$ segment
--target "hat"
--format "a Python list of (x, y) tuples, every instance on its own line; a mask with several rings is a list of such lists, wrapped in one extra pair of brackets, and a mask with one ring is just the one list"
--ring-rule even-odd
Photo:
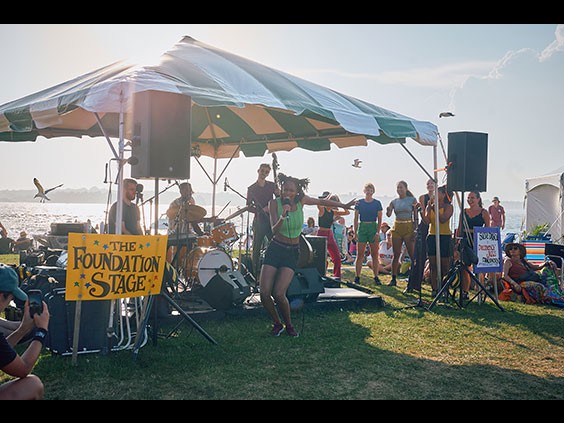
[(512, 247), (516, 246), (519, 248), (522, 258), (524, 258), (527, 254), (527, 252), (525, 246), (521, 244), (517, 243), (509, 243), (505, 246), (504, 250), (505, 254), (509, 257), (510, 257), (510, 252), (509, 252)]
[(498, 201), (499, 202), (500, 201), (499, 197), (495, 196), (494, 196), (492, 201)]
[(324, 191), (322, 195), (317, 198), (321, 199), (325, 199), (332, 195), (331, 194), (329, 191)]
[(15, 270), (11, 267), (4, 264), (0, 263), (0, 292), (5, 292), (13, 294), (15, 298), (22, 301), (26, 301), (28, 299), (27, 294), (18, 287), (19, 279), (17, 274)]
[(20, 237), (26, 237), (27, 235), (28, 234), (24, 231), (23, 231), (21, 232), (20, 233)]
[(381, 225), (381, 227), (386, 226), (389, 228), (390, 228), (390, 226), (387, 222), (383, 222)]

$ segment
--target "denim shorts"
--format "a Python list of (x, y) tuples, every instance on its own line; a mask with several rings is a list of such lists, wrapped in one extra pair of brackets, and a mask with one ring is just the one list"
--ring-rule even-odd
[(278, 269), (281, 268), (288, 268), (292, 270), (296, 270), (297, 264), (299, 259), (300, 251), (299, 244), (295, 245), (296, 246), (283, 244), (273, 239), (269, 244), (264, 258), (263, 265), (271, 266)]

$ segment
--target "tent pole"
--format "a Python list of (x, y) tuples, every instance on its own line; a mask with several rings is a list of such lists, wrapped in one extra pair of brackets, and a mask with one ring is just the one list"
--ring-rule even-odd
[(116, 160), (119, 160), (119, 156), (112, 143), (111, 142), (110, 138), (107, 134), (103, 126), (100, 118), (97, 112), (94, 113), (94, 114), (97, 121), (98, 125), (104, 136)]
[(116, 231), (116, 235), (121, 235), (122, 233), (123, 207), (123, 184), (124, 152), (125, 148), (124, 137), (124, 123), (123, 100), (123, 90), (120, 94), (120, 103), (119, 126), (119, 148), (118, 171), (118, 188), (117, 197), (116, 220), (115, 225)]
[(214, 156), (214, 160), (213, 181), (212, 202), (212, 217), (215, 217), (215, 208), (216, 198), (217, 178), (216, 180), (217, 172), (217, 163), (218, 159)]
[(441, 257), (440, 250), (440, 223), (439, 214), (440, 208), (437, 200), (438, 198), (438, 159), (437, 146), (433, 146), (434, 169), (435, 191), (434, 195), (435, 197), (434, 205), (435, 209), (435, 231), (436, 253), (437, 279), (438, 285), (437, 285), (439, 292), (442, 287)]

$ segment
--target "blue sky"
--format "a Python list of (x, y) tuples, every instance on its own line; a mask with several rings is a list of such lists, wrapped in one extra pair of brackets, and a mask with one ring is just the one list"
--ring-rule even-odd
[[(444, 148), (448, 148), (448, 133), (464, 131), (489, 133), (487, 201), (495, 195), (504, 200), (523, 200), (525, 178), (545, 174), (564, 165), (561, 131), (564, 107), (564, 26), (555, 24), (490, 25), (408, 24), (371, 25), (295, 24), (246, 25), (242, 24), (55, 25), (0, 24), (0, 54), (4, 61), (0, 69), (0, 104), (28, 95), (119, 60), (142, 64), (156, 63), (161, 55), (184, 36), (189, 35), (201, 41), (416, 119), (431, 121), (439, 126)], [(327, 190), (339, 193), (361, 192), (365, 182), (374, 182), (378, 196), (394, 196), (397, 181), (405, 180), (416, 195), (424, 192), (427, 176), (418, 165), (400, 146), (371, 143), (368, 147), (357, 147), (320, 153), (298, 150), (278, 154), (281, 173), (311, 178), (311, 195)], [(112, 156), (104, 139), (40, 139), (37, 143), (0, 143), (3, 164), (0, 170), (0, 189), (33, 189), (33, 177), (38, 177), (46, 187), (64, 183), (67, 188), (103, 187), (105, 164)], [(256, 169), (261, 162), (272, 160), (269, 156), (262, 159), (239, 158), (233, 161), (225, 174), (234, 188), (241, 192), (256, 179)], [(433, 169), (433, 150), (409, 140), (406, 147), (429, 172)], [(197, 192), (211, 192), (211, 185), (199, 167), (193, 162), (191, 180)], [(456, 113), (454, 118), (438, 119), (439, 113), (447, 110)], [(361, 170), (350, 166), (356, 157), (364, 161)], [(204, 158), (202, 162), (211, 173), (213, 163)], [(445, 158), (439, 148), (439, 167), (444, 166)], [(220, 169), (228, 161), (219, 161)]]

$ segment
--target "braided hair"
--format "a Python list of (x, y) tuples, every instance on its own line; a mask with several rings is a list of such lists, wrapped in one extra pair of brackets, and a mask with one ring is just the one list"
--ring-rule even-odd
[(310, 181), (308, 178), (300, 179), (293, 177), (280, 173), (278, 176), (279, 181), (281, 182), (281, 186), (289, 182), (293, 182), (296, 186), (297, 191), (296, 198), (296, 202), (301, 201), (304, 197), (309, 185)]

